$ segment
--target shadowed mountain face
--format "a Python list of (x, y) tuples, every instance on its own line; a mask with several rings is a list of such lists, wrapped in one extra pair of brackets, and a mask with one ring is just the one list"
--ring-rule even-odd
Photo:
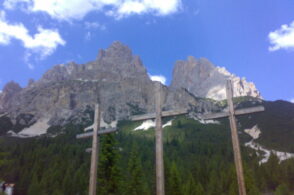
[[(30, 80), (28, 86), (22, 89), (14, 82), (7, 84), (0, 96), (0, 114), (5, 113), (11, 120), (14, 125), (22, 119), (22, 126), (28, 126), (41, 119), (49, 120), (49, 125), (63, 125), (72, 122), (77, 124), (83, 122), (85, 118), (89, 119), (90, 115), (84, 115), (88, 109), (93, 110), (93, 106), (98, 100), (101, 104), (102, 114), (104, 121), (108, 123), (119, 119), (123, 119), (131, 115), (141, 113), (154, 111), (154, 86), (147, 73), (146, 69), (138, 56), (133, 55), (131, 50), (126, 46), (118, 42), (114, 42), (107, 50), (100, 50), (96, 60), (83, 64), (72, 63), (56, 65), (45, 73), (39, 81), (35, 81)], [(202, 111), (206, 110), (217, 109), (213, 104), (202, 99), (196, 98), (185, 89), (170, 89), (164, 85), (163, 90), (163, 94), (165, 98), (164, 109), (183, 108), (187, 108), (193, 106)]]
[(171, 85), (171, 88), (184, 88), (193, 94), (198, 97), (204, 97), (211, 98), (217, 100), (221, 100), (226, 98), (225, 86), (228, 79), (232, 80), (234, 88), (234, 96), (250, 96), (254, 97), (261, 98), (259, 91), (255, 87), (254, 83), (248, 82), (243, 78), (238, 77), (235, 75), (230, 73), (224, 68), (219, 67), (215, 67), (211, 62), (204, 58), (196, 59), (190, 56), (186, 61), (181, 60), (176, 62), (173, 72), (173, 77)]

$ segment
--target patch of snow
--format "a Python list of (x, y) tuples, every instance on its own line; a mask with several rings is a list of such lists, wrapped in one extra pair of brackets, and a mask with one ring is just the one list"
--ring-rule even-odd
[(282, 152), (278, 151), (274, 151), (274, 154), (279, 158), (280, 162), (284, 160), (286, 160), (290, 158), (294, 158), (294, 154), (292, 153)]
[(150, 128), (155, 127), (155, 121), (151, 120), (147, 120), (145, 121), (139, 126), (134, 129), (134, 131), (139, 130), (148, 130)]
[(110, 124), (106, 123), (103, 119), (101, 119), (100, 126), (102, 128), (112, 128), (117, 127), (117, 121), (116, 120), (111, 122)]
[(257, 125), (254, 126), (250, 129), (245, 129), (244, 132), (250, 135), (254, 140), (259, 138), (259, 137), (261, 133), (261, 132)]
[(195, 118), (193, 119), (201, 123), (202, 124), (220, 124), (220, 122), (215, 120), (206, 120)]
[(12, 137), (25, 138), (29, 138), (33, 136), (25, 135), (21, 135), (16, 133), (12, 130), (10, 130), (7, 132), (7, 136), (8, 135)]
[(6, 113), (2, 113), (4, 114), (0, 114), (0, 118), (8, 114)]
[(94, 128), (94, 124), (93, 124), (89, 126), (84, 129), (84, 131), (87, 131), (95, 129)]
[(25, 128), (16, 135), (19, 137), (33, 137), (42, 135), (47, 133), (47, 129), (51, 126), (48, 125), (49, 119), (50, 118), (45, 118), (38, 120), (36, 123), (29, 127)]
[(280, 162), (281, 162), (288, 159), (293, 158), (294, 158), (294, 154), (292, 153), (283, 152), (274, 150), (269, 150), (260, 145), (261, 144), (255, 143), (252, 139), (251, 141), (244, 144), (246, 145), (244, 146), (249, 147), (255, 150), (256, 150), (256, 154), (259, 156), (261, 155), (260, 152), (261, 150), (263, 153), (262, 158), (259, 162), (259, 166), (260, 165), (267, 162), (268, 161), (271, 154), (272, 153), (278, 157), (279, 161)]
[(17, 135), (13, 130), (9, 130), (7, 133), (7, 135), (8, 135), (12, 136)]
[(199, 120), (200, 123), (205, 124), (220, 124), (220, 122), (215, 120)]
[[(117, 121), (113, 121), (109, 124), (107, 123), (102, 119), (101, 118), (100, 124), (100, 128), (113, 128), (117, 126)], [(93, 124), (89, 126), (84, 129), (84, 131), (86, 131), (93, 130), (94, 128), (94, 124)]]
[(200, 117), (195, 116), (191, 116), (189, 117), (201, 123), (202, 124), (220, 124), (220, 122), (216, 120), (205, 120), (200, 118)]
[(162, 128), (164, 128), (168, 126), (172, 126), (172, 120), (169, 121), (162, 126)]
[[(151, 120), (146, 120), (140, 125), (134, 129), (134, 131), (139, 130), (148, 130), (150, 128), (155, 127), (155, 121), (150, 119)], [(169, 121), (163, 125), (162, 124), (162, 128), (164, 128), (168, 126), (171, 126), (172, 124), (172, 120)]]

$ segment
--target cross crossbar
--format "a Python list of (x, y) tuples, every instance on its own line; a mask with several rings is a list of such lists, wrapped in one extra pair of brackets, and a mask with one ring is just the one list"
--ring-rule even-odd
[[(76, 139), (80, 139), (92, 137), (93, 135), (93, 131), (89, 132), (88, 132), (76, 135)], [(117, 128), (111, 128), (107, 129), (98, 131), (98, 135), (101, 135), (111, 133), (117, 131)]]
[[(261, 112), (265, 110), (266, 109), (262, 106), (258, 106), (254, 107), (246, 108), (235, 110), (234, 116), (235, 115), (241, 115), (253, 113), (257, 112)], [(210, 113), (202, 115), (202, 119), (206, 120), (210, 119), (214, 119), (227, 117), (231, 114), (228, 112), (221, 112), (217, 113)]]
[[(180, 110), (176, 110), (162, 111), (161, 113), (161, 117), (173, 116), (187, 114), (188, 112), (188, 110), (186, 109), (178, 109)], [(131, 119), (133, 121), (137, 121), (149, 119), (153, 119), (156, 118), (156, 113), (147, 113), (149, 114), (137, 115), (131, 116), (130, 120)]]

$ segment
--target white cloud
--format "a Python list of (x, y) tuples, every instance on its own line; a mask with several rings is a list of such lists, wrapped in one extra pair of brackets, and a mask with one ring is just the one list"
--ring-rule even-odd
[(294, 98), (293, 98), (289, 100), (291, 101), (290, 102), (294, 103)]
[(106, 30), (106, 26), (97, 22), (85, 22), (85, 28), (88, 29), (95, 29)]
[(30, 3), (30, 0), (5, 0), (3, 4), (4, 8), (7, 9), (12, 9), (17, 5), (18, 5), (23, 8), (23, 7), (29, 3)]
[(166, 83), (166, 77), (165, 77), (162, 75), (151, 75), (149, 74), (150, 79), (153, 81), (158, 81), (165, 85)]
[(68, 21), (74, 19), (80, 19), (84, 18), (87, 14), (93, 11), (99, 11), (103, 12), (107, 15), (112, 16), (116, 18), (120, 18), (125, 17), (132, 14), (141, 14), (150, 13), (156, 15), (168, 15), (177, 12), (181, 7), (181, 0), (70, 0), (72, 1), (64, 0), (5, 0), (3, 4), (6, 9), (13, 9), (22, 5), (23, 8), (25, 4), (28, 11), (32, 12), (36, 12), (40, 11), (45, 12), (53, 18), (60, 20), (64, 20)]
[(56, 49), (59, 45), (65, 45), (65, 41), (62, 39), (57, 30), (47, 29), (42, 28), (44, 27), (38, 26), (37, 29), (38, 33), (37, 33), (32, 36), (29, 33), (27, 29), (22, 23), (11, 24), (5, 20), (5, 14), (2, 10), (2, 12), (0, 12), (0, 45), (6, 45), (10, 43), (11, 39), (15, 39), (21, 41), (26, 49), (29, 49), (30, 51), (38, 53), (41, 57), (42, 58), (52, 54)]
[(289, 25), (285, 24), (281, 26), (281, 28), (269, 33), (268, 37), (270, 41), (271, 45), (269, 48), (269, 51), (275, 51), (281, 49), (294, 49), (294, 21)]

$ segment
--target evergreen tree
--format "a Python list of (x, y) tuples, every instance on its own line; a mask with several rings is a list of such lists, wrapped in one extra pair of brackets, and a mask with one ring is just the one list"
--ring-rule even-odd
[(182, 194), (182, 190), (180, 174), (178, 170), (177, 166), (175, 162), (172, 162), (169, 173), (168, 182), (167, 188), (169, 188), (165, 191), (167, 191), (169, 195), (180, 195)]
[(275, 192), (274, 195), (291, 195), (289, 188), (284, 184), (282, 184), (277, 187)]
[(217, 195), (221, 194), (222, 190), (222, 186), (219, 180), (219, 178), (216, 170), (215, 169), (211, 171), (210, 176), (208, 187), (208, 189), (207, 190), (210, 195)]
[(127, 182), (127, 193), (125, 194), (131, 195), (135, 195), (148, 194), (147, 191), (147, 186), (144, 175), (142, 170), (142, 166), (140, 158), (138, 154), (137, 146), (135, 145), (134, 144), (132, 148), (133, 148), (129, 158), (128, 165), (128, 176), (126, 180)]
[(245, 164), (244, 168), (245, 178), (245, 184), (247, 192), (248, 195), (258, 195), (260, 194), (258, 189), (256, 185), (255, 179), (254, 178), (253, 173)]
[(113, 134), (110, 134), (103, 136), (101, 140), (101, 150), (99, 158), (98, 173), (98, 181), (97, 190), (99, 195), (110, 195), (119, 194), (121, 186), (121, 175), (118, 164), (119, 156), (117, 145), (116, 141)]
[(196, 185), (196, 183), (192, 175), (190, 174), (189, 173), (189, 178), (187, 183), (185, 184), (184, 189), (184, 191), (183, 189), (185, 195), (201, 195), (205, 194), (203, 187), (199, 181)]
[(37, 174), (34, 174), (33, 178), (28, 190), (28, 194), (31, 195), (38, 195), (42, 194), (42, 189), (40, 184), (39, 181)]
[(73, 194), (75, 193), (73, 181), (73, 175), (75, 171), (74, 170), (71, 166), (68, 168), (63, 180), (63, 190), (64, 194)]
[(274, 190), (278, 185), (280, 181), (279, 180), (280, 176), (279, 165), (279, 160), (277, 156), (272, 153), (271, 153), (270, 157), (268, 161), (264, 166), (265, 166), (265, 178), (267, 182), (267, 187), (272, 190)]
[(238, 189), (237, 182), (232, 182), (229, 188), (229, 192), (228, 195), (234, 195), (238, 194)]

